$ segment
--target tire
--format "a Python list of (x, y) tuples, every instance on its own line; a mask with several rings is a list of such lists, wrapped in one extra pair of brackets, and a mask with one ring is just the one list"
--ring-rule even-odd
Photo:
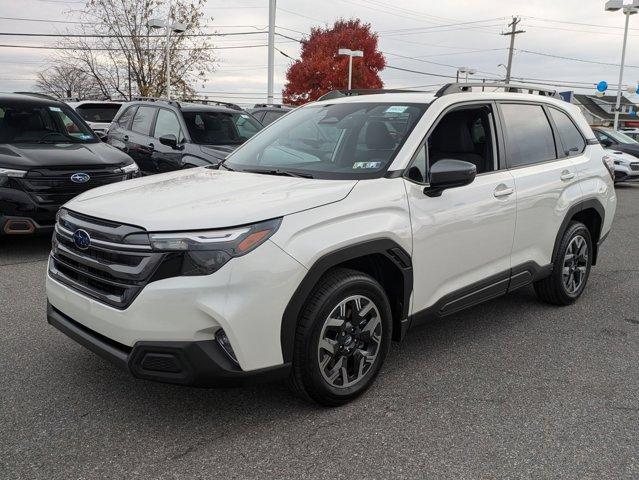
[[(534, 283), (534, 288), (539, 299), (547, 303), (560, 306), (565, 306), (574, 303), (582, 294), (586, 286), (592, 264), (593, 248), (590, 232), (583, 223), (572, 221), (568, 226), (562, 238), (553, 263), (553, 268), (550, 276)], [(574, 283), (571, 283), (570, 276), (574, 276)], [(569, 255), (574, 255), (574, 251), (578, 254), (570, 259)], [(582, 250), (585, 245), (586, 251)]]
[[(363, 393), (374, 381), (390, 348), (392, 333), (392, 320), (390, 304), (384, 290), (375, 279), (358, 271), (346, 269), (336, 269), (327, 273), (317, 284), (307, 300), (296, 328), (292, 369), (289, 383), (293, 391), (305, 399), (327, 406), (337, 406), (345, 404)], [(347, 367), (346, 377), (341, 367)], [(356, 316), (359, 311), (364, 316)]]

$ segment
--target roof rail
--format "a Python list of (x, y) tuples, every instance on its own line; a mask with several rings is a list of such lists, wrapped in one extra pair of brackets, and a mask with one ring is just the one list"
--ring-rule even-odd
[(59, 99), (47, 94), (36, 92), (17, 91), (12, 93), (16, 94), (27, 95), (41, 98), (54, 101), (60, 101)]
[(252, 107), (255, 108), (266, 108), (270, 107), (275, 108), (285, 108), (290, 107), (290, 105), (284, 104), (267, 104), (259, 103), (261, 104), (256, 104)]
[(318, 97), (318, 101), (327, 100), (352, 96), (369, 95), (374, 94), (397, 93), (426, 93), (426, 92), (415, 90), (391, 89), (352, 89), (350, 90), (334, 90), (325, 94), (319, 98)]
[(243, 110), (239, 105), (227, 102), (209, 99), (202, 99), (197, 97), (195, 98), (188, 98), (182, 99), (183, 102), (203, 104), (204, 105), (215, 105), (228, 107), (228, 108), (241, 111)]
[(177, 107), (177, 108), (181, 108), (179, 102), (160, 97), (140, 96), (136, 96), (138, 97), (132, 97), (131, 101), (142, 101), (157, 102), (159, 101), (164, 102)]
[(435, 96), (438, 97), (455, 93), (471, 92), (475, 89), (496, 88), (502, 88), (505, 92), (516, 93), (527, 93), (559, 98), (559, 95), (556, 89), (541, 87), (537, 85), (499, 82), (483, 83), (450, 83), (443, 86), (436, 92)]

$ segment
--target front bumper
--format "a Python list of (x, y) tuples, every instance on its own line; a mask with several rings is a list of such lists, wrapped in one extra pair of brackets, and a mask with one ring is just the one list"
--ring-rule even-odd
[(615, 175), (614, 182), (639, 182), (639, 170), (634, 170), (624, 165), (625, 166), (615, 166)]
[(138, 378), (167, 383), (203, 387), (230, 387), (286, 379), (290, 372), (291, 363), (249, 371), (243, 371), (231, 361), (220, 346), (215, 340), (195, 341), (140, 341), (129, 347), (113, 341), (83, 326), (48, 304), (47, 309), (47, 322), (88, 349)]
[(47, 298), (54, 308), (83, 327), (129, 350), (144, 342), (205, 342), (214, 340), (218, 329), (224, 329), (241, 369), (246, 372), (277, 366), (284, 363), (281, 345), (282, 316), (287, 304), (306, 272), (305, 268), (268, 240), (253, 252), (233, 259), (212, 275), (171, 277), (147, 283), (130, 305), (123, 309), (115, 308), (60, 282), (48, 274), (46, 280)]

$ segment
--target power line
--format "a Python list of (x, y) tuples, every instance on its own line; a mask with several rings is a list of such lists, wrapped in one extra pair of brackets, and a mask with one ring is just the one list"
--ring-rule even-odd
[[(517, 51), (525, 53), (547, 57), (586, 63), (601, 65), (619, 67), (619, 64), (589, 60), (580, 59), (571, 57), (563, 56), (552, 54), (521, 49), (516, 49)], [(624, 65), (629, 68), (639, 68), (639, 66), (631, 65)]]

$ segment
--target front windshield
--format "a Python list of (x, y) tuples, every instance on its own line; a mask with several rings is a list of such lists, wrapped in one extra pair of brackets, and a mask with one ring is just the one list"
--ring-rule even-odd
[(99, 141), (88, 127), (80, 120), (75, 112), (70, 107), (53, 105), (39, 104), (31, 102), (7, 102), (0, 104), (0, 143), (16, 144), (21, 143), (93, 143)]
[(243, 143), (264, 127), (250, 115), (242, 112), (202, 111), (184, 111), (183, 116), (193, 143), (207, 145), (238, 145)]
[(606, 132), (609, 136), (613, 138), (616, 142), (623, 144), (638, 144), (639, 142), (638, 142), (629, 136), (623, 133), (617, 131), (611, 130)]
[(224, 165), (235, 170), (272, 170), (302, 173), (318, 178), (371, 178), (386, 170), (410, 133), (427, 108), (426, 104), (369, 103), (352, 102), (346, 103), (311, 105), (298, 109), (283, 117), (228, 158)]
[(108, 104), (94, 103), (92, 104), (83, 104), (76, 107), (76, 110), (83, 119), (88, 122), (103, 123), (111, 123), (120, 108), (120, 104), (112, 103), (114, 104)]

